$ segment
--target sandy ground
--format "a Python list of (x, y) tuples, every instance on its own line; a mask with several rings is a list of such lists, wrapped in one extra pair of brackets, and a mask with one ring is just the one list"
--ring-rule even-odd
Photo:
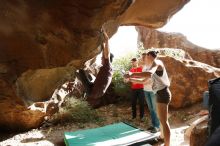
[[(102, 122), (88, 123), (81, 123), (71, 122), (53, 125), (48, 126), (44, 126), (38, 129), (33, 129), (33, 130), (21, 133), (9, 133), (11, 134), (4, 133), (0, 133), (0, 146), (63, 146), (65, 145), (63, 140), (64, 136), (63, 132), (74, 131), (81, 129), (85, 129), (103, 126), (109, 124), (119, 122), (127, 122), (145, 130), (150, 126), (150, 122), (149, 114), (146, 107), (146, 120), (141, 123), (139, 119), (131, 120), (131, 109), (128, 103), (122, 103), (124, 104), (110, 105), (97, 109), (99, 115), (104, 119)], [(201, 104), (197, 104), (192, 106), (181, 109), (176, 110), (174, 109), (170, 109), (170, 117), (169, 119), (172, 130), (171, 141), (171, 146), (188, 146), (189, 142), (187, 138), (184, 137), (184, 132), (187, 127), (187, 123), (190, 119), (195, 118), (195, 114), (199, 112), (201, 108)], [(159, 146), (163, 144), (155, 144), (155, 146)]]

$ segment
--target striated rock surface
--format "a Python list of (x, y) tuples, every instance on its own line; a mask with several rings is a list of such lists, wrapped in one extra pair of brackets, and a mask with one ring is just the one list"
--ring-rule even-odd
[(118, 25), (129, 25), (134, 24), (155, 27), (160, 27), (164, 25), (169, 18), (186, 4), (189, 0), (169, 0), (165, 2), (162, 0), (107, 0), (79, 0), (67, 0), (63, 1), (59, 0), (15, 0), (11, 1), (3, 0), (0, 3), (0, 61), (0, 94), (0, 103), (1, 107), (0, 116), (2, 117), (0, 121), (0, 128), (11, 129), (19, 129), (23, 130), (31, 128), (38, 127), (42, 122), (45, 116), (56, 111), (58, 109), (57, 105), (63, 100), (56, 100), (51, 97), (54, 91), (57, 87), (61, 86), (64, 80), (74, 80), (73, 75), (75, 68), (83, 67), (84, 62), (94, 57), (100, 52), (99, 45), (101, 40), (99, 31), (104, 24), (107, 31), (110, 36), (117, 31)]
[(160, 50), (171, 50), (171, 52), (174, 50), (181, 49), (185, 56), (181, 58), (177, 58), (173, 59), (162, 58), (164, 61), (170, 76), (171, 82), (171, 90), (173, 97), (172, 96), (171, 106), (177, 108), (186, 106), (202, 100), (202, 95), (204, 91), (208, 90), (208, 86), (207, 81), (212, 78), (216, 77), (220, 72), (220, 49), (211, 50), (197, 46), (187, 40), (186, 37), (181, 34), (177, 33), (166, 33), (158, 31), (143, 27), (137, 27), (137, 31), (139, 32), (139, 39), (142, 41), (145, 48), (157, 48)]

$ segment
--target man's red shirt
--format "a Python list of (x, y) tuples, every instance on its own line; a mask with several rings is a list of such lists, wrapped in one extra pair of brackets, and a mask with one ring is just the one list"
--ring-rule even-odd
[[(142, 89), (145, 87), (143, 86), (145, 85), (141, 84), (132, 83), (131, 86), (132, 89)], [(142, 67), (138, 67), (136, 68), (132, 68), (131, 67), (130, 72), (134, 73), (138, 72), (142, 72)]]

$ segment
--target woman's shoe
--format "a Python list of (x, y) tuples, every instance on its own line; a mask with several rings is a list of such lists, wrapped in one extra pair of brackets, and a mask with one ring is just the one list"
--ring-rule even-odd
[(164, 139), (159, 136), (157, 139), (158, 142), (160, 142), (164, 143)]

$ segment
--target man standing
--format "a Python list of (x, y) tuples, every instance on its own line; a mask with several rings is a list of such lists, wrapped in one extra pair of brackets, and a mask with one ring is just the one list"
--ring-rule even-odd
[[(151, 120), (152, 126), (147, 129), (153, 133), (155, 133), (159, 131), (160, 125), (159, 119), (157, 115), (156, 108), (156, 98), (154, 92), (153, 94), (152, 84), (152, 80), (150, 77), (148, 80), (147, 78), (145, 82), (139, 82), (144, 84), (144, 92), (148, 108), (151, 116)], [(143, 68), (143, 72), (148, 72), (150, 69), (152, 67), (144, 64), (144, 59), (147, 54), (148, 53), (143, 53), (142, 56)]]
[[(153, 94), (152, 84), (152, 80), (153, 79), (149, 78), (144, 80), (142, 79), (143, 80), (130, 79), (131, 82), (139, 84), (143, 84), (144, 86), (144, 93), (146, 100), (147, 105), (150, 113), (151, 117), (152, 126), (147, 129), (153, 133), (155, 133), (159, 131), (160, 125), (159, 119), (157, 115), (156, 108), (156, 101), (155, 97), (156, 99), (154, 92)], [(144, 72), (148, 72), (150, 70), (151, 66), (148, 66), (143, 63), (142, 65), (143, 67), (142, 71)], [(142, 56), (142, 62), (144, 62), (144, 59), (147, 54), (145, 53), (143, 53)]]
[[(136, 117), (136, 109), (137, 99), (139, 103), (140, 113), (140, 118), (142, 122), (144, 119), (144, 99), (143, 84), (135, 83), (131, 83), (132, 95), (131, 102), (132, 100), (132, 119), (135, 119)], [(141, 73), (142, 71), (142, 67), (138, 67), (138, 62), (136, 58), (133, 58), (131, 61), (132, 68), (130, 70), (131, 73)]]
[[(157, 115), (156, 108), (156, 98), (154, 92), (153, 94), (152, 83), (152, 79), (149, 78), (145, 83), (144, 81), (144, 92), (148, 108), (151, 116), (151, 120), (152, 126), (149, 128), (147, 129), (149, 130), (153, 133), (154, 133), (158, 132), (160, 127), (160, 123)], [(143, 68), (143, 72), (146, 72), (150, 70), (150, 67), (146, 66)]]

